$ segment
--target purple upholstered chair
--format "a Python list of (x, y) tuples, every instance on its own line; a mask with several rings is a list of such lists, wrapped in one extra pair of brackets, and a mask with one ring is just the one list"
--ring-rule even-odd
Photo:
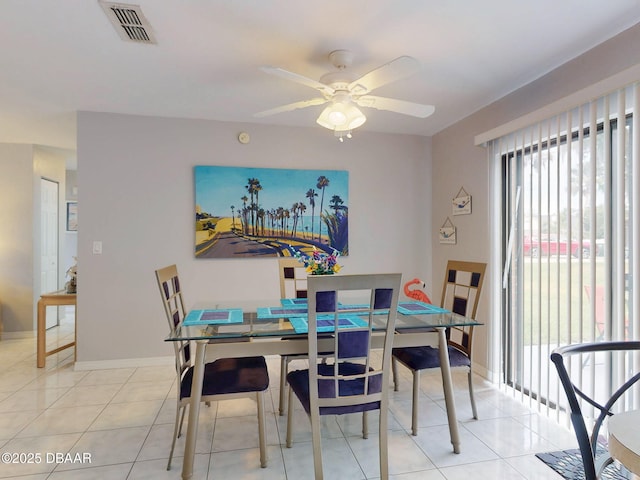
[[(486, 267), (485, 263), (454, 261), (448, 261), (443, 287), (441, 301), (441, 307), (462, 315), (470, 317), (475, 319)], [(413, 377), (412, 423), (412, 434), (417, 436), (418, 422), (418, 397), (420, 381), (420, 371), (428, 369), (440, 368), (439, 353), (438, 349), (430, 346), (394, 348), (392, 364), (395, 391), (397, 391), (399, 382), (397, 370), (397, 362), (401, 363), (411, 370)], [(478, 418), (473, 389), (471, 352), (472, 346), (473, 326), (468, 327), (452, 327), (447, 330), (448, 352), (451, 367), (465, 367), (468, 371), (468, 382), (471, 405), (474, 420)]]
[[(291, 371), (287, 376), (289, 387), (289, 402), (287, 426), (287, 447), (291, 447), (294, 410), (292, 402), (295, 394), (311, 421), (315, 476), (316, 480), (323, 479), (320, 427), (320, 416), (367, 412), (373, 410), (379, 410), (379, 432), (380, 478), (388, 479), (387, 419), (388, 413), (388, 387), (391, 354), (401, 274), (372, 274), (366, 275), (310, 276), (308, 280), (308, 319), (309, 369)], [(382, 356), (371, 357), (372, 341), (374, 337), (383, 341)], [(338, 312), (338, 305), (348, 303), (362, 305), (357, 311)], [(333, 352), (324, 364), (318, 354), (319, 347), (322, 352)], [(363, 433), (366, 438), (366, 416), (363, 416)], [(331, 337), (322, 334), (328, 331), (335, 332)]]
[[(212, 401), (223, 400), (249, 396), (253, 397), (257, 404), (260, 457), (261, 467), (266, 467), (267, 463), (263, 392), (269, 387), (269, 377), (265, 357), (224, 358), (205, 364), (201, 401), (208, 404)], [(170, 469), (176, 440), (180, 435), (186, 409), (190, 401), (193, 372), (190, 345), (188, 341), (173, 341), (176, 360), (177, 382), (177, 406), (174, 433), (167, 468)], [(184, 302), (176, 265), (171, 265), (155, 271), (165, 311), (172, 334), (185, 317)]]

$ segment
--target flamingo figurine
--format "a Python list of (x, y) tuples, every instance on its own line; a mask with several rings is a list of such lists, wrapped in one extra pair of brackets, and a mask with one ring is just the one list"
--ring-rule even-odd
[(417, 278), (415, 278), (405, 283), (404, 288), (404, 293), (407, 297), (430, 304), (432, 303), (427, 294), (423, 291), (419, 289), (410, 290), (409, 288), (413, 285), (420, 285), (420, 288), (425, 288), (426, 286), (425, 282)]

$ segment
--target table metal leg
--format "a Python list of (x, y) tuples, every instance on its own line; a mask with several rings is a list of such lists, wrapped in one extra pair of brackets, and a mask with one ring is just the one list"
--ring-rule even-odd
[(193, 475), (193, 468), (196, 442), (203, 381), (204, 376), (206, 341), (198, 341), (196, 344), (196, 350), (192, 382), (191, 397), (189, 408), (188, 424), (185, 442), (185, 449), (183, 462), (182, 477), (183, 480), (189, 480)]
[(443, 327), (438, 329), (440, 362), (445, 400), (451, 440), (453, 447), (454, 453), (460, 453), (460, 443), (455, 404), (452, 379), (448, 351), (448, 346), (446, 336), (446, 331)]

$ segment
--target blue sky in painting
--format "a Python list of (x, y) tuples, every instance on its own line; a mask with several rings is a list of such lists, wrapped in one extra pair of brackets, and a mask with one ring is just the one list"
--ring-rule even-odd
[(348, 172), (335, 170), (309, 170), (206, 166), (196, 166), (194, 170), (195, 182), (195, 203), (200, 206), (201, 210), (215, 216), (232, 216), (231, 205), (237, 209), (242, 208), (243, 203), (241, 199), (245, 195), (249, 198), (246, 186), (249, 178), (257, 178), (262, 186), (259, 196), (259, 205), (266, 210), (281, 207), (289, 209), (296, 202), (304, 202), (307, 206), (306, 214), (310, 216), (311, 208), (305, 194), (311, 188), (316, 191), (316, 216), (319, 212), (322, 191), (317, 188), (317, 178), (322, 175), (329, 179), (329, 185), (325, 190), (324, 207), (327, 211), (332, 195), (339, 195), (345, 203), (342, 205), (348, 206)]

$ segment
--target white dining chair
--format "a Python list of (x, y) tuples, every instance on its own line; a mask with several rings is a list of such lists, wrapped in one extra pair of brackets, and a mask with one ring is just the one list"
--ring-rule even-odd
[[(286, 446), (292, 448), (294, 417), (294, 397), (300, 401), (311, 422), (315, 480), (321, 480), (323, 475), (320, 416), (364, 413), (375, 410), (379, 411), (379, 452), (380, 478), (388, 480), (388, 392), (389, 372), (401, 274), (370, 274), (366, 275), (329, 276), (309, 277), (308, 282), (308, 326), (309, 368), (291, 371), (287, 376), (289, 387), (289, 398)], [(346, 314), (338, 309), (343, 302), (341, 294), (356, 292), (367, 295), (363, 303), (357, 302), (359, 308)], [(384, 343), (381, 358), (372, 357), (372, 339), (373, 335), (383, 335)], [(321, 349), (325, 351), (322, 357), (318, 354), (318, 339), (324, 343)], [(366, 416), (363, 414), (363, 433), (366, 438)], [(327, 344), (333, 345), (332, 352), (328, 352)], [(328, 331), (334, 334), (330, 337), (323, 335)]]
[[(256, 357), (224, 358), (205, 364), (201, 401), (207, 403), (214, 401), (231, 399), (250, 396), (257, 402), (260, 458), (261, 467), (267, 467), (267, 454), (265, 434), (264, 392), (269, 388), (269, 378), (266, 362), (263, 356)], [(177, 379), (177, 402), (174, 432), (167, 467), (170, 471), (173, 454), (177, 438), (181, 435), (182, 426), (186, 410), (191, 400), (192, 379), (194, 370), (190, 343), (186, 341), (173, 341)], [(156, 270), (156, 277), (171, 333), (175, 334), (176, 328), (185, 328), (181, 326), (186, 313), (183, 296), (176, 265), (172, 265)]]
[[(464, 316), (475, 319), (486, 268), (486, 263), (449, 260), (447, 264), (441, 299), (441, 307)], [(397, 364), (401, 363), (412, 372), (413, 382), (412, 409), (412, 435), (418, 435), (418, 402), (420, 387), (420, 371), (440, 368), (439, 348), (430, 346), (409, 347), (393, 348), (392, 365), (395, 391), (399, 390), (399, 380)], [(447, 336), (449, 363), (451, 367), (465, 368), (467, 372), (469, 394), (473, 418), (478, 419), (477, 409), (474, 396), (472, 376), (472, 345), (474, 326), (464, 326), (462, 327), (451, 327), (447, 329)]]

